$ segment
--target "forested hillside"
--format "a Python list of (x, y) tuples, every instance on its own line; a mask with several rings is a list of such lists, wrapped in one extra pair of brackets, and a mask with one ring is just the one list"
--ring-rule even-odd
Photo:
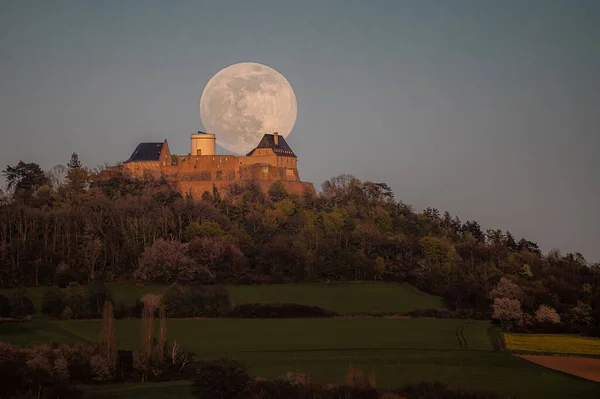
[[(600, 266), (590, 264), (579, 254), (562, 254), (555, 250), (543, 255), (535, 243), (499, 230), (483, 230), (476, 221), (465, 221), (431, 208), (419, 212), (397, 199), (386, 184), (363, 181), (345, 175), (326, 180), (319, 195), (296, 196), (287, 193), (281, 184), (275, 183), (266, 195), (255, 185), (233, 186), (226, 192), (205, 193), (202, 198), (184, 198), (164, 181), (132, 181), (121, 177), (109, 178), (84, 168), (75, 153), (68, 165), (45, 172), (36, 164), (20, 162), (3, 170), (10, 194), (3, 193), (0, 208), (0, 287), (65, 284), (72, 280), (84, 283), (96, 281), (142, 280), (165, 283), (194, 281), (205, 283), (263, 283), (326, 280), (381, 280), (409, 282), (425, 292), (443, 295), (453, 308), (489, 311), (493, 297), (520, 301), (524, 313), (535, 313), (542, 304), (555, 308), (563, 319), (590, 326), (600, 321)], [(498, 284), (502, 276), (514, 284)], [(498, 293), (498, 289), (513, 291)]]

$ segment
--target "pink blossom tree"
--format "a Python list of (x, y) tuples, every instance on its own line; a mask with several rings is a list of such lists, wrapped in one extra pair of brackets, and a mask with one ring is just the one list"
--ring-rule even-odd
[(188, 244), (183, 244), (177, 241), (167, 241), (159, 239), (151, 246), (146, 248), (140, 259), (139, 266), (134, 275), (138, 280), (170, 283), (178, 281), (190, 281), (198, 279), (206, 280), (211, 278), (210, 272), (203, 266), (194, 259), (188, 256)]
[(538, 323), (547, 323), (558, 324), (561, 322), (561, 318), (554, 308), (546, 305), (541, 305), (535, 313), (535, 318)]
[(502, 298), (515, 299), (521, 300), (523, 296), (523, 291), (518, 285), (508, 278), (502, 277), (499, 282), (495, 288), (491, 290), (490, 294), (490, 298), (494, 299), (498, 298)]
[(521, 303), (518, 299), (502, 298), (495, 298), (493, 306), (493, 314), (492, 318), (498, 320), (505, 329), (513, 326), (522, 324), (524, 315), (523, 311), (521, 307)]

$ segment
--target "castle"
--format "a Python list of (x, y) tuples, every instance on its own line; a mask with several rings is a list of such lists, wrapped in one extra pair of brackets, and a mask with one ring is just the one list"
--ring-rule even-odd
[(213, 185), (220, 191), (225, 191), (232, 184), (252, 181), (259, 185), (265, 193), (275, 181), (281, 181), (288, 191), (301, 195), (306, 191), (315, 192), (313, 184), (301, 181), (298, 172), (296, 156), (284, 138), (277, 133), (264, 135), (256, 147), (245, 156), (222, 155), (216, 154), (216, 138), (214, 134), (199, 132), (191, 135), (191, 151), (188, 156), (171, 155), (167, 141), (140, 143), (127, 161), (120, 166), (111, 168), (109, 172), (123, 174), (133, 178), (148, 180), (153, 179), (165, 179), (176, 187), (183, 195), (189, 195), (193, 198), (201, 198), (204, 192), (212, 193)]

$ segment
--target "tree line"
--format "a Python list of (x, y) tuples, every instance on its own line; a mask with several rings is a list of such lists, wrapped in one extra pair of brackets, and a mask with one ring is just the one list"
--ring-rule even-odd
[[(253, 183), (234, 184), (221, 192), (215, 188), (198, 199), (183, 196), (165, 180), (132, 180), (122, 176), (111, 176), (85, 168), (74, 153), (67, 165), (45, 172), (37, 164), (20, 162), (3, 170), (8, 189), (0, 196), (0, 286), (5, 287), (78, 283), (108, 282), (133, 279), (167, 283), (268, 283), (294, 281), (354, 280), (379, 280), (407, 282), (426, 292), (444, 296), (452, 308), (492, 312), (494, 301), (510, 307), (518, 300), (521, 311), (534, 315), (542, 305), (555, 309), (564, 322), (577, 319), (579, 323), (598, 326), (600, 315), (599, 264), (589, 264), (580, 253), (561, 254), (557, 249), (543, 255), (536, 243), (525, 238), (517, 239), (508, 231), (483, 229), (477, 221), (462, 221), (456, 216), (430, 208), (420, 212), (398, 200), (387, 184), (360, 180), (348, 175), (337, 176), (325, 182), (319, 195), (288, 193), (280, 182), (275, 182), (266, 193)], [(518, 294), (502, 297), (492, 294), (503, 277), (518, 286)]]

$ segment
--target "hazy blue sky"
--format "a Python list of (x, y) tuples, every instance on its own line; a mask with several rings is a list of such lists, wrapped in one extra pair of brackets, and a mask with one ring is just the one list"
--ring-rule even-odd
[(420, 210), (430, 206), (479, 221), (483, 228), (499, 228), (538, 242), (544, 251), (554, 247), (582, 253), (592, 261), (600, 260), (600, 15), (600, 1), (499, 1), (304, 0), (290, 1), (47, 1), (1, 0), (0, 9), (0, 167), (22, 160), (39, 162), (45, 168), (68, 161), (71, 151), (78, 152), (88, 167), (127, 159), (139, 141), (168, 139), (173, 152), (188, 153), (190, 132), (201, 129), (198, 106), (203, 87), (213, 74), (231, 64), (247, 61), (261, 62), (280, 71), (293, 85), (299, 104), (298, 121), (288, 140), (299, 157), (300, 177), (319, 186), (327, 178), (342, 173), (391, 184), (398, 198)]

